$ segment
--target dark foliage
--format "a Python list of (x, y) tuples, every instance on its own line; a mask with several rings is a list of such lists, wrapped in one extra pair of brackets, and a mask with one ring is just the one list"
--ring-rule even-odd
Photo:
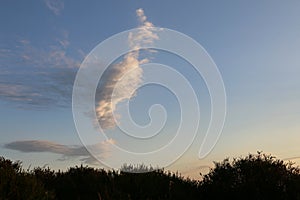
[(234, 159), (231, 163), (228, 158), (219, 163), (215, 163), (215, 167), (206, 175), (204, 175), (202, 181), (187, 179), (176, 173), (167, 172), (162, 169), (156, 169), (142, 165), (137, 166), (125, 165), (119, 171), (96, 169), (85, 166), (79, 166), (73, 167), (65, 172), (56, 172), (48, 168), (37, 168), (25, 171), (21, 169), (21, 162), (13, 162), (0, 156), (0, 200), (11, 199), (17, 200), (20, 199), (85, 199), (91, 200), (96, 199), (106, 200), (115, 199), (225, 199), (300, 199), (300, 174), (299, 169), (295, 167), (290, 163), (286, 163), (273, 157), (259, 153), (256, 155), (250, 155), (244, 158)]
[(40, 200), (47, 199), (54, 199), (54, 194), (51, 192), (45, 189), (43, 184), (34, 174), (26, 172), (22, 170), (20, 162), (13, 162), (2, 157), (0, 157), (0, 200), (13, 199), (17, 200), (22, 199), (31, 200), (42, 199)]
[(299, 167), (293, 167), (293, 163), (284, 163), (283, 161), (275, 159), (275, 157), (258, 152), (256, 156), (251, 154), (244, 158), (234, 159), (230, 163), (228, 158), (219, 163), (215, 163), (215, 168), (211, 170), (208, 174), (204, 176), (201, 182), (201, 193), (205, 199), (220, 199), (218, 198), (232, 199), (300, 199), (300, 182)]

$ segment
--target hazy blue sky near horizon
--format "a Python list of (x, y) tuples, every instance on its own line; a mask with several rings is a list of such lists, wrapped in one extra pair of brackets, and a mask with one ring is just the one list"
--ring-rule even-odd
[[(42, 166), (49, 163), (50, 167), (64, 169), (69, 166), (87, 161), (88, 157), (80, 148), (81, 143), (74, 125), (71, 107), (72, 83), (79, 65), (90, 51), (102, 41), (115, 34), (139, 26), (135, 11), (142, 7), (148, 20), (156, 26), (177, 30), (191, 37), (204, 47), (216, 63), (223, 78), (227, 95), (227, 116), (223, 132), (215, 148), (205, 159), (199, 160), (197, 155), (202, 136), (197, 137), (195, 142), (191, 147), (170, 169), (180, 171), (185, 175), (196, 177), (201, 166), (210, 166), (214, 160), (254, 153), (259, 150), (273, 154), (283, 159), (300, 157), (300, 77), (300, 11), (300, 1), (295, 1), (184, 1), (125, 1), (39, 0), (19, 1), (1, 1), (0, 12), (1, 31), (0, 36), (0, 142), (1, 156), (23, 161), (24, 165)], [(152, 92), (150, 87), (149, 93), (141, 91), (136, 97), (136, 101), (151, 100), (156, 103), (157, 91)], [(23, 143), (15, 143), (30, 140), (42, 141), (52, 153), (39, 151), (47, 151), (35, 143), (35, 153)], [(168, 55), (161, 58), (165, 63), (177, 65), (185, 64)], [(171, 108), (177, 103), (169, 105), (170, 99), (162, 94), (159, 100)], [(207, 92), (203, 91), (203, 107), (207, 106)], [(146, 113), (135, 112), (137, 119)], [(66, 148), (71, 148), (74, 152), (65, 153)], [(192, 75), (187, 74), (187, 79), (193, 79)], [(198, 90), (202, 91), (203, 85)]]

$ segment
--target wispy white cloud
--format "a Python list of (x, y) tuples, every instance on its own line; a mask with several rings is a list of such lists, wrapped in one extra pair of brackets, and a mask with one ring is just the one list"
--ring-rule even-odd
[(56, 15), (60, 15), (62, 10), (64, 9), (64, 2), (61, 0), (44, 0), (45, 3), (48, 8)]
[[(136, 12), (140, 25), (138, 28), (140, 30), (136, 33), (130, 33), (128, 37), (128, 41), (130, 48), (135, 50), (125, 55), (122, 61), (108, 68), (107, 74), (102, 81), (102, 85), (100, 85), (100, 92), (98, 96), (97, 102), (96, 112), (99, 123), (103, 129), (110, 129), (115, 127), (116, 123), (113, 114), (117, 107), (119, 103), (134, 96), (136, 90), (142, 82), (143, 71), (140, 65), (150, 61), (147, 59), (140, 59), (139, 56), (140, 52), (139, 51), (141, 44), (147, 43), (151, 43), (158, 39), (158, 35), (154, 33), (152, 28), (154, 27), (152, 23), (148, 21), (144, 13), (143, 9), (137, 9)], [(127, 76), (123, 77), (127, 72)]]
[(25, 39), (20, 40), (17, 46), (17, 50), (11, 53), (17, 53), (16, 56), (22, 57), (24, 62), (32, 67), (36, 67), (57, 68), (79, 68), (80, 63), (70, 56), (67, 55), (67, 48), (70, 44), (69, 37), (69, 33), (66, 31), (61, 31), (61, 36), (55, 39), (56, 43), (51, 44), (46, 48), (39, 48), (31, 44), (30, 40), (23, 40)]
[[(72, 158), (77, 158), (87, 164), (97, 164), (98, 162), (87, 150), (84, 146), (77, 146), (79, 145), (74, 146), (64, 145), (57, 143), (49, 141), (41, 140), (27, 140), (25, 141), (17, 141), (5, 144), (4, 147), (8, 149), (15, 150), (26, 153), (39, 153), (46, 152), (58, 154), (62, 156), (59, 160), (63, 161)], [(101, 158), (106, 158), (110, 156), (110, 153), (111, 145), (115, 143), (115, 141), (111, 139), (109, 139), (101, 143), (90, 146), (90, 148), (96, 148), (99, 153)]]
[(70, 44), (67, 31), (62, 31), (60, 37), (56, 38), (55, 42), (45, 48), (40, 48), (33, 44), (28, 40), (22, 39), (17, 42), (15, 48), (9, 49), (4, 49), (0, 50), (0, 57), (2, 61), (0, 64), (0, 100), (5, 102), (12, 103), (18, 107), (29, 108), (45, 107), (50, 105), (55, 106), (70, 106), (73, 82), (80, 64), (80, 59), (83, 55), (79, 55), (77, 59), (68, 55), (68, 45)]

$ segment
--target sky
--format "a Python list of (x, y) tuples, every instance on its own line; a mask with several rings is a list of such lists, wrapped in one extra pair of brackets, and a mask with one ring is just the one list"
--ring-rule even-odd
[[(0, 37), (0, 155), (10, 159), (22, 161), (25, 167), (44, 166), (64, 170), (71, 166), (85, 164), (100, 167), (110, 167), (98, 161), (90, 153), (98, 153), (101, 161), (118, 164), (128, 161), (114, 152), (114, 145), (133, 152), (144, 152), (155, 151), (174, 138), (182, 121), (189, 129), (179, 132), (188, 139), (193, 128), (194, 113), (197, 109), (188, 95), (178, 100), (176, 95), (166, 88), (156, 84), (144, 84), (148, 79), (155, 78), (173, 83), (180, 94), (186, 92), (179, 79), (171, 79), (171, 71), (163, 72), (164, 66), (156, 66), (159, 71), (151, 71), (151, 63), (160, 63), (173, 69), (183, 76), (190, 84), (199, 103), (200, 117), (199, 128), (191, 146), (169, 165), (164, 167), (172, 171), (179, 171), (185, 176), (200, 178), (199, 172), (206, 171), (213, 166), (213, 161), (220, 161), (227, 157), (237, 157), (260, 151), (274, 155), (280, 159), (291, 160), (300, 165), (300, 100), (300, 36), (300, 1), (294, 1), (196, 1), (102, 1), (32, 0), (26, 1), (6, 0), (1, 2), (0, 11), (1, 32)], [(185, 34), (203, 47), (214, 62), (222, 78), (226, 93), (226, 118), (220, 137), (207, 156), (200, 159), (198, 154), (211, 118), (211, 103), (210, 94), (204, 78), (196, 72), (188, 61), (173, 53), (160, 50), (137, 49), (146, 44), (155, 45), (163, 40), (163, 33), (170, 29)], [(72, 107), (72, 94), (76, 75), (83, 68), (93, 62), (93, 54), (99, 59), (104, 59), (104, 54), (122, 49), (118, 44), (100, 54), (99, 44), (114, 35), (135, 28), (139, 28), (137, 32), (132, 31), (125, 37), (125, 42), (133, 51), (123, 55), (117, 55), (103, 75), (93, 96), (95, 111), (84, 110), (79, 121), (87, 124), (82, 125), (79, 132)], [(131, 122), (126, 114), (128, 104), (132, 119), (137, 125), (147, 127), (132, 133), (133, 137), (123, 134), (119, 127), (128, 128)], [(164, 165), (164, 160), (174, 157), (178, 149), (174, 147), (158, 158), (151, 158), (147, 164)], [(100, 63), (95, 62), (93, 66), (100, 70), (107, 69)], [(190, 105), (180, 110), (181, 102), (189, 101)], [(171, 39), (169, 40), (183, 48), (185, 44)], [(182, 114), (186, 111), (190, 118), (182, 120)], [(134, 137), (148, 137), (152, 136), (145, 140), (135, 140)], [(132, 72), (128, 77), (122, 78), (126, 72)], [(162, 27), (157, 32), (152, 27)], [(199, 55), (194, 52), (188, 52), (196, 57)], [(150, 107), (159, 104), (165, 108), (158, 107)], [(157, 127), (162, 127), (155, 136)], [(114, 112), (118, 118), (112, 118)], [(85, 80), (93, 80), (91, 76)], [(104, 134), (105, 139), (99, 137)]]

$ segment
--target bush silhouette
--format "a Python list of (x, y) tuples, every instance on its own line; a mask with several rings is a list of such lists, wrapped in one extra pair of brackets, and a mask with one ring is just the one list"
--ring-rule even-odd
[[(271, 156), (259, 152), (255, 155), (251, 154), (243, 158), (238, 158), (231, 161), (227, 158), (221, 162), (215, 162), (215, 167), (211, 169), (209, 173), (203, 176), (203, 180), (193, 180), (183, 177), (177, 173), (173, 173), (156, 168), (148, 167), (144, 165), (124, 165), (119, 171), (111, 170), (97, 169), (86, 166), (79, 166), (71, 167), (66, 172), (54, 171), (49, 168), (36, 168), (32, 170), (23, 171), (20, 162), (13, 162), (0, 156), (0, 200), (39, 199), (83, 199), (94, 200), (126, 199), (130, 200), (147, 199), (300, 199), (300, 171), (298, 167), (294, 167), (291, 163), (286, 163)], [(131, 173), (141, 171), (146, 173)]]
[(21, 162), (13, 162), (0, 156), (0, 200), (11, 199), (17, 199), (15, 200), (21, 199), (32, 200), (39, 199), (43, 200), (44, 199), (54, 199), (54, 194), (46, 190), (45, 189), (42, 182), (37, 179), (32, 173), (25, 172), (21, 167)]
[(251, 154), (244, 158), (234, 159), (231, 163), (228, 158), (219, 163), (215, 163), (215, 168), (211, 170), (208, 174), (204, 176), (201, 185), (201, 191), (204, 198), (209, 199), (227, 198), (234, 199), (300, 199), (300, 186), (299, 167), (293, 167), (293, 163), (285, 163), (281, 160), (276, 159), (275, 157), (258, 152), (257, 156)]

